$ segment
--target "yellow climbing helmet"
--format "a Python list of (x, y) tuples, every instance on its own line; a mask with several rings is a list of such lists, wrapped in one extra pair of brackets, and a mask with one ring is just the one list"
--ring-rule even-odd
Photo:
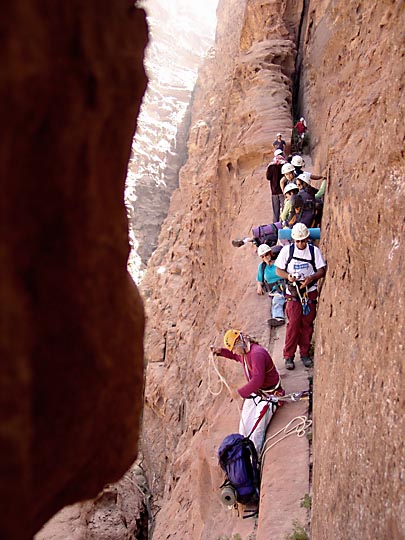
[(226, 348), (231, 352), (233, 348), (236, 341), (241, 334), (241, 332), (235, 329), (230, 329), (225, 333), (224, 338), (224, 344)]

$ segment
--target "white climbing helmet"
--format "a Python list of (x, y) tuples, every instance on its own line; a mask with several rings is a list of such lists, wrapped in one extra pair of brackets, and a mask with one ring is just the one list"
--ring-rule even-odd
[(281, 155), (279, 154), (283, 154), (283, 151), (280, 149), (278, 149), (274, 151), (274, 156)]
[(299, 179), (303, 182), (309, 185), (311, 185), (311, 173), (305, 171), (299, 175), (298, 175), (297, 179)]
[(302, 157), (298, 155), (294, 155), (296, 156), (293, 156), (291, 162), (294, 167), (300, 167), (304, 166), (305, 163)]
[(259, 257), (261, 257), (266, 254), (270, 252), (271, 252), (271, 247), (266, 244), (262, 244), (258, 247), (258, 251), (257, 252)]
[(289, 172), (294, 172), (295, 170), (294, 166), (290, 163), (287, 163), (283, 165), (281, 169), (281, 173), (284, 175)]
[(282, 137), (282, 134), (281, 133), (277, 133), (276, 137), (277, 136), (278, 137)]
[(303, 240), (309, 237), (310, 233), (307, 227), (304, 223), (296, 223), (293, 227), (292, 229), (291, 236), (294, 240)]
[(294, 190), (298, 190), (299, 189), (297, 185), (296, 184), (291, 182), (286, 185), (284, 189), (284, 195), (289, 192)]

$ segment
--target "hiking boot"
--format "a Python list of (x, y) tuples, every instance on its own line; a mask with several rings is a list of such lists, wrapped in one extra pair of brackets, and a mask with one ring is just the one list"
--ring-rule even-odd
[(311, 358), (312, 357), (307, 356), (303, 356), (302, 355), (301, 360), (306, 368), (310, 368), (313, 367), (313, 362)]
[(282, 318), (272, 318), (267, 321), (271, 328), (272, 327), (277, 327), (282, 325), (285, 324), (285, 320)]
[(285, 360), (284, 358), (285, 364), (286, 369), (291, 370), (295, 369), (295, 366), (293, 358), (286, 358)]
[(244, 245), (244, 241), (242, 240), (232, 240), (232, 245), (235, 247), (240, 247)]

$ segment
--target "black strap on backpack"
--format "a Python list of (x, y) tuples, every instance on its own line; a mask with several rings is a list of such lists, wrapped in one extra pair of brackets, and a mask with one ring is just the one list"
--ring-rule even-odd
[(265, 269), (266, 265), (266, 262), (263, 261), (261, 264), (261, 282), (266, 291), (267, 291), (267, 285), (265, 281), (264, 274)]
[[(276, 282), (272, 283), (268, 283), (265, 279), (265, 268), (267, 264), (264, 260), (261, 264), (261, 273), (262, 281), (259, 280), (263, 287), (265, 291), (266, 292), (270, 293), (274, 293), (285, 294), (285, 281), (284, 279), (280, 279)], [(259, 275), (260, 277), (260, 272)]]
[(315, 274), (317, 270), (315, 263), (315, 254), (314, 245), (310, 243), (308, 243), (309, 250), (311, 255), (311, 259), (310, 260), (301, 258), (294, 256), (293, 257), (295, 246), (293, 242), (290, 246), (289, 252), (289, 256), (286, 263), (285, 270), (286, 272), (288, 266), (292, 259), (298, 260), (299, 261), (308, 262), (312, 265), (314, 272)]

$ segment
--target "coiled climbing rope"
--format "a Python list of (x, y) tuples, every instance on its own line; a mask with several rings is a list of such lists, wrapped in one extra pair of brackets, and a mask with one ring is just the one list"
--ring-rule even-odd
[[(261, 463), (263, 467), (264, 458), (267, 452), (277, 444), (288, 437), (295, 434), (299, 437), (305, 436), (306, 432), (312, 425), (312, 420), (309, 420), (307, 416), (297, 416), (291, 420), (288, 424), (274, 434), (266, 438), (261, 454)], [(267, 444), (281, 433), (285, 434), (271, 444)], [(299, 422), (295, 425), (292, 425), (296, 422)]]
[[(231, 389), (226, 380), (223, 376), (219, 371), (215, 361), (213, 352), (211, 351), (209, 355), (208, 374), (207, 378), (208, 380), (208, 389), (210, 393), (214, 396), (219, 396), (222, 392), (224, 385), (232, 396)], [(211, 386), (211, 374), (212, 368), (218, 376), (219, 382), (219, 391), (214, 391)]]
[[(228, 391), (230, 396), (232, 397), (232, 393), (231, 389), (224, 376), (220, 372), (215, 361), (213, 352), (210, 350), (209, 358), (207, 379), (208, 383), (208, 389), (210, 393), (214, 396), (220, 395), (225, 385)], [(213, 390), (211, 386), (211, 374), (212, 370), (214, 370), (219, 380), (219, 390)], [(238, 409), (238, 414), (242, 413), (241, 412), (242, 408), (235, 399), (235, 403)], [(243, 418), (241, 416), (240, 420), (243, 424), (244, 428), (246, 427), (243, 422)]]

